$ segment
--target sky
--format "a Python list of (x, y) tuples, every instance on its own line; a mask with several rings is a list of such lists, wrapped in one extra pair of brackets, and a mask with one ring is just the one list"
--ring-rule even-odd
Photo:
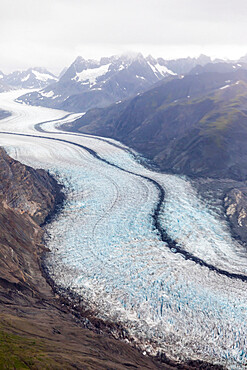
[(150, 54), (155, 57), (161, 57), (168, 59), (191, 56), (197, 56), (202, 53), (213, 57), (235, 59), (247, 53), (247, 0), (0, 0), (0, 69), (5, 73), (36, 66), (45, 67), (57, 75), (64, 67), (69, 66), (78, 55), (87, 58), (98, 59), (103, 56), (125, 53), (131, 51), (140, 52), (145, 56)]

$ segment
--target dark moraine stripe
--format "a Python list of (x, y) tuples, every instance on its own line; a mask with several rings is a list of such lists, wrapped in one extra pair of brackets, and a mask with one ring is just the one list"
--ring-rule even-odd
[[(197, 257), (184, 249), (179, 245), (171, 238), (170, 238), (165, 230), (161, 225), (159, 220), (159, 216), (161, 211), (161, 207), (165, 200), (165, 192), (161, 185), (156, 181), (146, 176), (134, 173), (134, 172), (127, 170), (101, 157), (98, 153), (91, 149), (83, 145), (76, 143), (72, 142), (68, 140), (37, 135), (17, 133), (7, 132), (0, 132), (0, 134), (38, 138), (56, 141), (61, 142), (79, 147), (86, 151), (96, 159), (127, 173), (141, 178), (146, 180), (152, 183), (157, 189), (159, 193), (159, 198), (153, 213), (152, 215), (154, 228), (156, 229), (161, 239), (169, 249), (176, 253), (181, 254), (184, 258), (192, 261), (199, 265), (207, 268), (212, 271), (214, 271), (221, 275), (225, 276), (232, 279), (236, 279), (244, 281), (247, 281), (247, 275), (242, 274), (232, 273), (226, 270), (217, 267), (207, 262), (202, 259)], [(107, 142), (111, 145), (115, 145), (110, 142)], [(76, 136), (76, 133), (71, 135)], [(108, 140), (102, 139), (106, 142)], [(41, 131), (45, 132), (42, 128)]]

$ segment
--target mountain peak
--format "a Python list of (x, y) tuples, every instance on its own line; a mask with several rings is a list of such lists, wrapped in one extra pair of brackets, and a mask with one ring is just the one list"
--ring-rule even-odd
[(77, 56), (73, 63), (74, 64), (83, 63), (81, 62), (87, 61), (81, 56)]
[(153, 65), (154, 65), (158, 62), (157, 61), (151, 54), (149, 54), (146, 59), (147, 61)]
[(142, 54), (143, 53), (130, 51), (128, 52), (126, 52), (121, 55), (120, 58), (121, 59), (129, 61), (134, 61), (139, 60), (137, 61), (143, 60), (145, 59)]
[(196, 58), (198, 62), (203, 63), (201, 64), (211, 63), (212, 61), (212, 59), (208, 56), (204, 54), (200, 54), (198, 58)]

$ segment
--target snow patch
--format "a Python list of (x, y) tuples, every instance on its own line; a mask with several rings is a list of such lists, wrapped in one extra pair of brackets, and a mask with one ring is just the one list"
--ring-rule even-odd
[(52, 80), (56, 80), (58, 79), (49, 74), (45, 73), (41, 73), (35, 70), (32, 70), (32, 72), (38, 80), (46, 82), (47, 81)]
[(52, 97), (54, 96), (54, 92), (52, 90), (46, 93), (44, 92), (41, 92), (41, 95), (44, 97), (49, 97), (47, 98)]
[(165, 66), (159, 65), (161, 64), (156, 64), (155, 66), (158, 71), (163, 75), (169, 74), (172, 75), (177, 75), (177, 73), (175, 73), (169, 69)]
[(218, 89), (222, 90), (227, 88), (231, 86), (228, 84)]
[(142, 76), (136, 75), (136, 79), (137, 78), (144, 80), (146, 79)]
[(23, 82), (27, 81), (30, 77), (30, 74), (28, 74), (28, 75), (20, 80)]
[(95, 84), (98, 77), (105, 75), (108, 71), (111, 64), (110, 63), (96, 68), (95, 68), (83, 70), (82, 72), (77, 72), (75, 77), (72, 78), (72, 80), (74, 80), (78, 82), (83, 82), (81, 83), (86, 84), (89, 83), (85, 81), (89, 81), (90, 85), (94, 85)]
[(177, 74), (170, 70), (165, 66), (163, 66), (157, 63), (158, 64), (152, 65), (149, 61), (148, 64), (156, 76), (159, 78), (160, 75), (165, 76), (169, 74), (172, 75), (177, 75)]

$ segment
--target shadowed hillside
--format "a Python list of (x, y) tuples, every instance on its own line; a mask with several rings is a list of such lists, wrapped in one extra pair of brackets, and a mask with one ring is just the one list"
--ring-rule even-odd
[(110, 137), (117, 139), (135, 149), (154, 161), (162, 170), (192, 176), (228, 177), (237, 180), (247, 180), (247, 148), (245, 144), (247, 139), (247, 70), (239, 70), (231, 73), (222, 73), (212, 72), (188, 75), (183, 78), (176, 78), (170, 81), (165, 81), (158, 86), (128, 101), (103, 109), (94, 109), (75, 122), (62, 127), (67, 130), (76, 131)]

